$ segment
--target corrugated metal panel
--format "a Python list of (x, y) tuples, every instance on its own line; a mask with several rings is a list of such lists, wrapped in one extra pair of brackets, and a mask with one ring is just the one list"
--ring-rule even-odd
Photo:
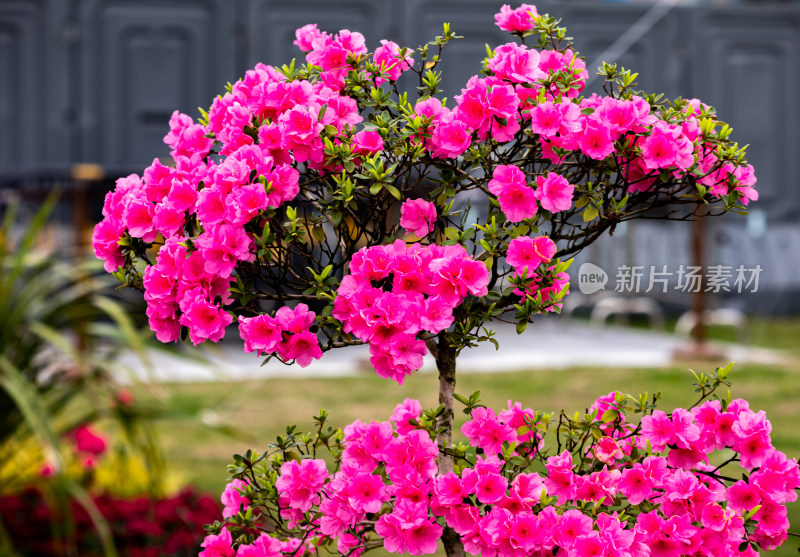
[(175, 109), (197, 117), (197, 106), (207, 107), (226, 81), (234, 78), (234, 11), (225, 0), (207, 1), (113, 1), (91, 0), (82, 3), (83, 39), (81, 44), (82, 62), (83, 105), (82, 109), (83, 159), (110, 164), (141, 164), (168, 153), (161, 139), (168, 130), (168, 119)]
[[(385, 37), (412, 48), (435, 38), (445, 20), (462, 39), (447, 45), (442, 65), (445, 94), (452, 98), (479, 69), (487, 44), (493, 47), (513, 39), (494, 25), (493, 17), (504, 0), (295, 0), (3, 0), (0, 11), (0, 173), (86, 161), (139, 168), (168, 151), (162, 142), (173, 109), (196, 116), (196, 106), (207, 107), (226, 81), (234, 81), (257, 62), (281, 64), (303, 56), (292, 43), (295, 29), (312, 21), (330, 33), (346, 28), (363, 33), (371, 50)], [(619, 63), (638, 73), (640, 87), (671, 96), (698, 97), (716, 106), (723, 118), (734, 126), (736, 139), (749, 145), (749, 158), (757, 170), (761, 199), (754, 207), (757, 215), (748, 219), (733, 216), (713, 221), (709, 228), (709, 250), (717, 259), (741, 263), (763, 262), (765, 288), (800, 288), (800, 269), (789, 255), (800, 252), (800, 229), (796, 215), (800, 202), (800, 184), (792, 165), (800, 148), (800, 112), (794, 99), (800, 86), (800, 6), (675, 7), (619, 57)], [(610, 269), (633, 264), (688, 265), (688, 225), (644, 222), (618, 229), (615, 239), (604, 238), (580, 257)], [(640, 3), (537, 2), (539, 10), (563, 19), (579, 53), (590, 63), (651, 9)], [(415, 86), (407, 76), (406, 89)]]
[(289, 2), (282, 0), (251, 0), (248, 4), (250, 60), (249, 67), (258, 62), (275, 65), (281, 65), (287, 63), (294, 58), (300, 63), (304, 61), (303, 55), (293, 43), (296, 29), (310, 23), (316, 23), (321, 30), (334, 34), (343, 29), (360, 32), (364, 35), (369, 49), (374, 49), (379, 40), (387, 38), (401, 39), (393, 22), (392, 16), (400, 2), (377, 2), (370, 0), (300, 0)]
[[(639, 74), (637, 87), (645, 90), (662, 92), (671, 97), (689, 94), (684, 57), (687, 47), (681, 21), (682, 13), (679, 9), (671, 9), (651, 27), (641, 39), (637, 41), (616, 60), (608, 60)], [(569, 3), (549, 2), (537, 4), (540, 12), (562, 19), (562, 26), (566, 26), (569, 36), (574, 38), (574, 47), (585, 59), (591, 77), (595, 74), (599, 64), (592, 64), (627, 31), (647, 13), (651, 6), (646, 4), (627, 4)], [(597, 92), (602, 84), (598, 77), (590, 90)]]
[[(451, 31), (465, 38), (452, 41), (445, 46), (441, 63), (436, 67), (436, 71), (442, 71), (442, 88), (449, 99), (448, 106), (456, 106), (451, 97), (460, 93), (468, 78), (480, 71), (482, 61), (486, 54), (485, 44), (493, 47), (512, 41), (512, 37), (495, 26), (493, 16), (500, 8), (502, 2), (474, 0), (410, 0), (402, 3), (406, 10), (408, 23), (406, 44), (417, 46), (431, 41), (437, 36), (442, 34), (443, 22), (449, 22)], [(431, 47), (429, 59), (437, 51), (436, 47)]]
[(767, 211), (769, 221), (798, 221), (797, 209), (800, 204), (800, 183), (794, 166), (800, 146), (800, 114), (796, 101), (800, 78), (800, 8), (751, 7), (750, 8), (700, 9), (694, 12), (692, 35), (695, 55), (692, 59), (693, 94), (715, 106), (722, 118), (734, 127), (734, 136), (743, 144), (748, 144), (748, 158), (757, 170), (759, 195), (758, 210)]
[(47, 2), (43, 0), (8, 0), (0, 4), (0, 170), (12, 171), (60, 161), (67, 157), (65, 125), (67, 99), (61, 69), (66, 66), (63, 47), (57, 27), (64, 17), (65, 2)]

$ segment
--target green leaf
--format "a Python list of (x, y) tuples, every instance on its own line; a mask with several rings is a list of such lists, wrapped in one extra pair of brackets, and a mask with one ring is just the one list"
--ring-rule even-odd
[(444, 230), (444, 233), (447, 239), (454, 241), (458, 241), (460, 237), (458, 230), (452, 227), (449, 227)]
[(16, 405), (30, 429), (39, 440), (46, 460), (58, 473), (65, 468), (58, 449), (58, 439), (51, 427), (50, 415), (41, 396), (29, 381), (24, 378), (21, 373), (4, 355), (0, 354), (0, 387), (6, 392)]
[(91, 519), (97, 532), (100, 536), (104, 554), (107, 557), (117, 557), (117, 552), (114, 543), (113, 537), (110, 526), (86, 491), (73, 481), (64, 479), (66, 489), (87, 513)]
[(141, 336), (137, 331), (135, 326), (129, 314), (122, 307), (118, 302), (104, 296), (97, 296), (92, 299), (94, 304), (105, 312), (114, 322), (121, 333), (126, 345), (131, 348), (148, 368), (152, 368), (152, 363)]
[(320, 226), (316, 226), (311, 229), (311, 233), (314, 239), (315, 239), (320, 243), (324, 241), (325, 237), (325, 233), (324, 229)]
[(610, 409), (605, 411), (601, 417), (601, 421), (604, 423), (609, 423), (615, 420), (619, 417), (619, 411), (612, 409)]
[(384, 187), (393, 197), (399, 201), (401, 198), (401, 194), (399, 190), (394, 186), (387, 183)]

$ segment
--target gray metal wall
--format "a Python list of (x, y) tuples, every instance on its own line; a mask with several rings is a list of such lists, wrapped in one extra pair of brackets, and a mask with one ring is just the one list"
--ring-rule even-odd
[[(0, 0), (0, 174), (44, 167), (65, 167), (81, 161), (137, 170), (167, 151), (161, 141), (170, 115), (175, 108), (196, 116), (196, 106), (208, 107), (227, 81), (233, 81), (256, 62), (279, 64), (302, 56), (291, 43), (296, 28), (313, 21), (329, 32), (347, 28), (362, 32), (372, 48), (384, 37), (412, 47), (433, 38), (446, 20), (465, 39), (449, 44), (443, 68), (447, 93), (456, 94), (468, 76), (478, 71), (486, 42), (493, 46), (511, 39), (493, 25), (493, 16), (503, 2), (485, 0)], [(621, 63), (639, 73), (640, 87), (672, 96), (697, 97), (716, 106), (741, 143), (749, 143), (750, 159), (757, 169), (761, 197), (749, 222), (739, 217), (714, 223), (710, 252), (732, 262), (762, 261), (766, 267), (763, 278), (781, 291), (800, 288), (800, 218), (800, 182), (793, 167), (800, 149), (800, 116), (795, 100), (800, 78), (800, 5), (776, 6), (675, 7), (619, 58)], [(591, 62), (651, 8), (647, 4), (538, 2), (539, 11), (562, 17), (579, 51)], [(634, 225), (625, 232), (634, 239), (598, 246), (583, 257), (602, 262), (640, 257), (690, 262), (684, 244), (661, 240), (666, 228)]]

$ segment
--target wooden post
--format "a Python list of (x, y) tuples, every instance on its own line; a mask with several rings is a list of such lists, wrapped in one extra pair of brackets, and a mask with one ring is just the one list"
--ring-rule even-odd
[(706, 259), (706, 219), (705, 215), (700, 215), (692, 224), (692, 264), (701, 268), (701, 277), (700, 286), (697, 292), (693, 293), (692, 304), (692, 308), (697, 320), (691, 334), (695, 346), (695, 350), (699, 353), (704, 353), (706, 348), (707, 338), (707, 332), (705, 318), (705, 313), (707, 308), (705, 287), (706, 287), (703, 271), (705, 267)]
[(74, 253), (79, 257), (85, 256), (88, 248), (91, 244), (92, 224), (88, 219), (87, 194), (89, 182), (101, 180), (105, 173), (104, 169), (100, 164), (84, 163), (72, 165), (71, 176), (74, 181), (71, 194), (73, 213)]

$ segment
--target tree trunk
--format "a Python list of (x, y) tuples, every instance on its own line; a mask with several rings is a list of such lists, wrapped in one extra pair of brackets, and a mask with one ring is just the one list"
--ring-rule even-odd
[[(454, 396), (456, 380), (456, 360), (455, 349), (451, 347), (446, 332), (441, 332), (438, 337), (438, 344), (434, 346), (436, 350), (431, 350), (436, 360), (439, 382), (439, 401), (444, 407), (444, 413), (439, 417), (438, 426), (441, 432), (437, 438), (437, 442), (443, 449), (449, 447), (451, 443), (454, 418)], [(448, 557), (464, 557), (465, 554), (460, 536), (450, 526), (445, 526), (442, 538), (443, 546)], [(453, 457), (446, 454), (440, 453), (439, 460), (439, 474), (443, 474), (453, 471)]]

